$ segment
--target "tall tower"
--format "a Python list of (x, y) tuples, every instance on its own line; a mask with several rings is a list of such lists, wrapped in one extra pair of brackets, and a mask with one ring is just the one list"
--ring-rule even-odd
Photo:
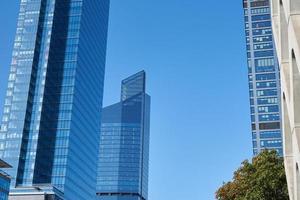
[(11, 186), (11, 193), (17, 195), (18, 190), (41, 186), (52, 186), (61, 194), (61, 198), (71, 200), (93, 199), (95, 195), (96, 183), (98, 149), (103, 90), (109, 7), (109, 0), (22, 0), (21, 2), (10, 72), (0, 135), (0, 158), (11, 164), (12, 168), (5, 171), (12, 177)]
[(136, 200), (147, 200), (148, 192), (148, 171), (149, 153), (150, 109), (150, 96), (145, 93), (145, 72), (142, 71), (122, 81), (121, 101), (103, 109), (99, 159), (98, 170), (97, 193), (97, 199), (102, 200), (113, 200), (117, 199)]
[(270, 8), (270, 4), (269, 0), (243, 0), (245, 19), (246, 38), (247, 46), (248, 72), (249, 86), (252, 130), (253, 150), (254, 155), (257, 155), (262, 149), (275, 149), (282, 156), (281, 116), (280, 95), (280, 77), (277, 58), (273, 38), (271, 22)]
[(280, 66), (282, 93), (282, 103), (283, 129), (284, 153), (285, 169), (287, 180), (290, 200), (300, 200), (300, 0), (281, 0), (279, 1), (271, 0), (272, 4), (272, 18), (274, 35)]

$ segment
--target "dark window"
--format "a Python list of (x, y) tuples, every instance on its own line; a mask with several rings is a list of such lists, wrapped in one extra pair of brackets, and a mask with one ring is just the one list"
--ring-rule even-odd
[(269, 1), (267, 0), (265, 1), (259, 1), (251, 2), (250, 6), (251, 4), (251, 7), (258, 7), (265, 6), (269, 6)]
[(261, 123), (259, 124), (259, 128), (260, 130), (273, 129), (280, 129), (280, 122), (275, 122), (271, 123)]

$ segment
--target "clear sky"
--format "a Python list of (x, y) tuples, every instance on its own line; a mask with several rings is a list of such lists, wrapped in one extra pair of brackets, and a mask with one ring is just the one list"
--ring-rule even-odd
[[(184, 0), (111, 0), (111, 10), (109, 30), (108, 49), (104, 101), (104, 106), (117, 102), (120, 96), (120, 80), (142, 69), (146, 70), (148, 78), (147, 83), (147, 91), (152, 97), (149, 196), (149, 200), (214, 200), (214, 192), (223, 182), (228, 180), (232, 177), (232, 173), (244, 159), (250, 158), (252, 154), (248, 92), (246, 59), (242, 9), (242, 0), (218, 1)], [(1, 117), (15, 32), (19, 0), (0, 0), (0, 115)]]

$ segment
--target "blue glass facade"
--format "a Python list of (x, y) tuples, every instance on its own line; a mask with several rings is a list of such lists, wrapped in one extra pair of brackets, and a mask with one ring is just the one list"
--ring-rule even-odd
[(273, 39), (270, 10), (270, 4), (269, 0), (244, 0), (245, 27), (246, 29), (247, 54), (248, 62), (248, 72), (250, 95), (251, 121), (252, 125), (253, 152), (256, 156), (262, 149), (276, 149), (281, 156), (283, 153), (282, 148), (280, 95), (280, 77), (278, 63)]
[(103, 110), (99, 158), (98, 168), (97, 195), (99, 200), (146, 200), (148, 195), (148, 172), (149, 152), (150, 96), (145, 93), (145, 72), (142, 71), (122, 81), (121, 102), (104, 108)]
[(10, 179), (6, 173), (4, 171), (0, 170), (0, 200), (8, 200), (9, 191), (10, 185)]
[(103, 90), (109, 6), (109, 0), (92, 1), (88, 0), (22, 0), (21, 2), (16, 35), (1, 128), (0, 133), (0, 158), (11, 164), (14, 168), (5, 171), (12, 176), (11, 188), (28, 187), (35, 185), (51, 184), (63, 193), (65, 199), (94, 199), (95, 193), (97, 166), (97, 162), (94, 158), (98, 155), (100, 124)]
[(0, 158), (0, 169), (1, 167), (0, 172), (0, 200), (8, 200), (10, 185), (10, 176), (1, 169), (6, 168), (10, 168), (11, 166), (2, 160)]

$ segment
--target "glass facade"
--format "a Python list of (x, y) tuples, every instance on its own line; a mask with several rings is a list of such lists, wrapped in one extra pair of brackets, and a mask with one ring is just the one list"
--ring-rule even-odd
[(246, 38), (247, 48), (248, 72), (250, 95), (250, 104), (252, 128), (253, 150), (254, 155), (257, 155), (262, 149), (276, 149), (281, 156), (283, 153), (282, 148), (280, 95), (280, 77), (278, 63), (273, 39), (270, 10), (270, 4), (269, 0), (243, 0), (245, 19)]
[(0, 133), (0, 158), (6, 161), (13, 167), (5, 171), (12, 176), (11, 189), (36, 185), (50, 184), (62, 192), (65, 199), (94, 199), (95, 191), (97, 167), (97, 162), (94, 158), (98, 155), (101, 110), (102, 106), (103, 86), (105, 65), (109, 4), (109, 0), (90, 1), (86, 0), (22, 0), (21, 2), (9, 78)]
[(2, 160), (0, 158), (0, 169), (1, 167), (0, 172), (0, 200), (8, 200), (10, 186), (10, 182), (11, 180), (9, 175), (2, 170), (4, 168), (10, 168), (11, 166)]
[(8, 200), (9, 191), (10, 185), (10, 179), (6, 173), (4, 171), (0, 170), (0, 200)]
[(148, 195), (148, 172), (149, 152), (150, 96), (145, 93), (145, 72), (142, 71), (122, 81), (121, 102), (114, 104), (103, 109), (101, 135), (98, 169), (97, 190), (97, 198), (100, 200), (146, 200)]

